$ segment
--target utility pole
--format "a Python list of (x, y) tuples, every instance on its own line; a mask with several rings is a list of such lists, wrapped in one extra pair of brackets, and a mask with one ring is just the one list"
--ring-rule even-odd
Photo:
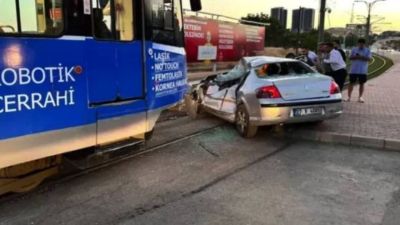
[(326, 4), (326, 0), (321, 0), (320, 7), (320, 16), (319, 21), (318, 38), (318, 42), (320, 43), (324, 41), (324, 36), (325, 20)]
[(366, 35), (365, 33), (367, 43), (369, 44), (370, 43), (370, 39), (371, 23), (371, 12), (373, 7), (376, 3), (382, 1), (386, 1), (384, 0), (375, 0), (371, 2), (368, 2), (364, 0), (357, 0), (354, 2), (362, 2), (366, 4), (368, 11), (367, 19), (366, 24)]
[(352, 8), (350, 22), (350, 24), (354, 24), (354, 16), (355, 4), (353, 1)]
[(372, 3), (367, 4), (368, 6), (368, 14), (366, 24), (366, 41), (369, 46), (370, 40), (369, 36), (370, 38), (371, 22), (371, 15)]
[(299, 55), (299, 49), (301, 46), (300, 37), (302, 21), (302, 8), (300, 5), (297, 18), (298, 19), (297, 36), (296, 54), (297, 55)]

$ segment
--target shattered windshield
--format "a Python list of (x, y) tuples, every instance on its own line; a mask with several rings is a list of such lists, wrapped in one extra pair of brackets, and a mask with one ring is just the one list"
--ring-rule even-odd
[(225, 82), (235, 80), (240, 78), (246, 74), (246, 70), (245, 61), (243, 60), (241, 60), (235, 67), (228, 72), (223, 74), (218, 75), (215, 81), (218, 82)]

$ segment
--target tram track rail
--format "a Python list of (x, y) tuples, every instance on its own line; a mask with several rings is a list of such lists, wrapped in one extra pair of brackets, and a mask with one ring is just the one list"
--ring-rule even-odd
[[(194, 132), (189, 135), (164, 142), (158, 142), (160, 135), (155, 136), (157, 144), (135, 155), (143, 155), (129, 160), (114, 166), (117, 162), (107, 164), (112, 167), (101, 170), (105, 165), (95, 168), (45, 184), (43, 188), (10, 202), (6, 203), (1, 213), (6, 223), (56, 224), (61, 222), (70, 223), (129, 224), (130, 220), (161, 210), (167, 209), (172, 206), (200, 196), (235, 178), (270, 159), (270, 163), (276, 163), (274, 157), (290, 149), (297, 142), (293, 140), (266, 140), (265, 136), (257, 139), (254, 148), (245, 149), (248, 145), (248, 141), (237, 136), (231, 125), (221, 124)], [(106, 213), (98, 215), (97, 206), (115, 212), (111, 214)], [(200, 147), (201, 142), (207, 148), (221, 157), (217, 157)], [(231, 143), (224, 149), (220, 149), (220, 145), (229, 139)], [(36, 205), (39, 209), (30, 209)], [(18, 214), (25, 210), (25, 214)], [(184, 118), (181, 122), (187, 122)], [(205, 143), (206, 139), (211, 141)], [(192, 123), (198, 126), (199, 123)], [(269, 130), (264, 132), (269, 134)]]
[[(218, 123), (218, 124), (199, 130), (195, 131), (183, 136), (175, 138), (152, 145), (143, 147), (138, 150), (134, 150), (131, 154), (124, 155), (107, 161), (98, 165), (82, 170), (76, 170), (72, 172), (63, 174), (61, 168), (61, 172), (57, 176), (50, 178), (42, 183), (34, 190), (22, 193), (11, 193), (1, 196), (0, 197), (0, 205), (12, 201), (16, 201), (25, 197), (39, 193), (44, 192), (54, 187), (63, 183), (82, 176), (90, 174), (123, 162), (149, 153), (159, 151), (171, 145), (179, 143), (199, 136), (223, 126), (227, 123)], [(165, 121), (161, 123), (168, 122)]]

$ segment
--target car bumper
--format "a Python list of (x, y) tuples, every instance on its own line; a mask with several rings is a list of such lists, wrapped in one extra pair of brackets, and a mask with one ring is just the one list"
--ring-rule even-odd
[[(318, 121), (323, 120), (335, 118), (341, 115), (343, 111), (343, 107), (342, 102), (337, 102), (333, 103), (316, 105), (315, 104), (309, 105), (304, 105), (304, 104), (300, 106), (296, 105), (290, 106), (262, 106), (260, 109), (260, 116), (250, 117), (250, 124), (258, 126), (272, 125), (284, 123), (284, 124), (293, 123), (298, 123)], [(317, 115), (294, 116), (293, 111), (294, 109), (298, 109), (300, 108), (322, 108), (322, 113)]]

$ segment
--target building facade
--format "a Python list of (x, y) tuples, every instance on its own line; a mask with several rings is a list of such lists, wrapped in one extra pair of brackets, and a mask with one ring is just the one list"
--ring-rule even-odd
[(279, 22), (286, 30), (287, 26), (287, 18), (288, 12), (285, 8), (281, 7), (271, 8), (271, 18), (273, 18), (279, 21)]
[(365, 35), (367, 29), (367, 25), (365, 24), (346, 24), (346, 29), (348, 32), (361, 37)]
[(314, 28), (315, 14), (315, 10), (311, 8), (301, 8), (293, 10), (292, 19), (292, 32), (298, 32), (302, 33), (305, 32), (309, 32)]

